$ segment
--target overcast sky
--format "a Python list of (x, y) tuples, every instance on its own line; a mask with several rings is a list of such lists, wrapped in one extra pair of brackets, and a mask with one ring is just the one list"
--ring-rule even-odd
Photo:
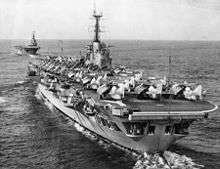
[[(103, 31), (102, 37), (105, 39), (129, 39), (162, 40), (220, 40), (220, 0), (96, 0), (96, 8), (104, 13), (103, 21), (101, 22)], [(92, 13), (94, 6), (94, 0), (0, 0), (0, 38), (5, 39), (29, 39), (32, 31), (35, 30), (36, 34), (39, 39), (90, 39), (93, 33), (92, 31), (93, 20), (91, 20)]]

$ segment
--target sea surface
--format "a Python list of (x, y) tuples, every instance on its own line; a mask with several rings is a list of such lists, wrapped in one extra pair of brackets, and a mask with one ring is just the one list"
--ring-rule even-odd
[[(52, 106), (42, 101), (36, 93), (36, 88), (37, 84), (32, 82), (26, 75), (26, 67), (30, 59), (30, 56), (19, 56), (14, 54), (13, 45), (24, 44), (28, 41), (14, 40), (1, 40), (0, 43), (0, 168), (3, 169), (103, 169), (133, 169), (150, 168), (148, 164), (157, 158), (152, 155), (145, 154), (144, 158), (129, 153), (107, 144), (80, 129), (70, 120), (54, 110)], [(196, 42), (182, 41), (118, 41), (106, 41), (113, 46), (111, 50), (114, 65), (122, 64), (135, 69), (140, 69), (145, 71), (145, 76), (157, 76), (162, 77), (168, 75), (168, 56), (171, 56), (170, 75), (172, 79), (179, 81), (185, 81), (198, 83), (202, 84), (207, 93), (207, 98), (220, 106), (220, 42), (194, 41)], [(210, 114), (209, 119), (195, 122), (190, 126), (190, 135), (171, 146), (166, 153), (171, 158), (184, 161), (181, 165), (187, 161), (192, 164), (186, 167), (191, 168), (220, 169), (220, 110)], [(83, 54), (88, 41), (82, 40), (63, 40), (64, 51), (62, 55), (78, 57), (80, 52)], [(40, 53), (60, 54), (60, 42), (57, 40), (40, 40)], [(180, 166), (178, 168), (184, 168)]]

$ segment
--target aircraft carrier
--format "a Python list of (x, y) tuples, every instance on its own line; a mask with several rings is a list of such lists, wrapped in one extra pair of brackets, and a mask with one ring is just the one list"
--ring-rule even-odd
[(37, 55), (37, 52), (40, 48), (40, 46), (39, 46), (35, 37), (35, 32), (32, 33), (32, 38), (30, 44), (26, 46), (20, 46), (22, 45), (16, 46), (14, 46), (17, 51), (16, 52), (17, 55), (20, 55), (27, 54), (31, 56)]
[(81, 126), (95, 134), (99, 137), (126, 149), (137, 152), (164, 152), (171, 144), (187, 135), (189, 126), (195, 121), (207, 118), (209, 113), (216, 110), (217, 106), (205, 99), (204, 92), (201, 85), (197, 85), (184, 82), (175, 82), (168, 78), (154, 78), (156, 77), (143, 78), (143, 72), (139, 70), (135, 70), (122, 66), (112, 66), (112, 59), (118, 56), (111, 56), (109, 45), (100, 40), (100, 20), (102, 15), (94, 11), (93, 17), (95, 18), (94, 38), (88, 46), (86, 54), (79, 59), (74, 59), (73, 57), (57, 56), (43, 56), (36, 61), (29, 64), (29, 75), (38, 80), (38, 84), (37, 91), (42, 98), (53, 105), (59, 111), (70, 118)]

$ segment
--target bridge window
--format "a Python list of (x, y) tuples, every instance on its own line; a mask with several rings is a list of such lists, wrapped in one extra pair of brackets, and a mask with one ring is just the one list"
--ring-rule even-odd
[(141, 123), (136, 122), (132, 123), (124, 123), (126, 130), (128, 135), (135, 135), (133, 136), (139, 135), (143, 135), (144, 133), (144, 129), (146, 125), (144, 124), (146, 123)]
[(168, 135), (172, 134), (172, 131), (173, 129), (171, 125), (169, 125), (165, 127), (165, 134)]
[(148, 128), (148, 132), (147, 133), (148, 135), (152, 135), (155, 134), (155, 129), (156, 127), (152, 125), (151, 124)]

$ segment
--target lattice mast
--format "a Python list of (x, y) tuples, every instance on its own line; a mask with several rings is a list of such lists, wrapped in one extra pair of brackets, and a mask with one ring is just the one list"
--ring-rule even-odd
[(101, 31), (100, 26), (100, 22), (99, 24), (101, 17), (104, 15), (100, 14), (98, 14), (97, 15), (96, 10), (94, 10), (93, 16), (95, 19), (95, 29), (94, 30), (95, 34), (93, 42), (100, 42), (100, 33)]

